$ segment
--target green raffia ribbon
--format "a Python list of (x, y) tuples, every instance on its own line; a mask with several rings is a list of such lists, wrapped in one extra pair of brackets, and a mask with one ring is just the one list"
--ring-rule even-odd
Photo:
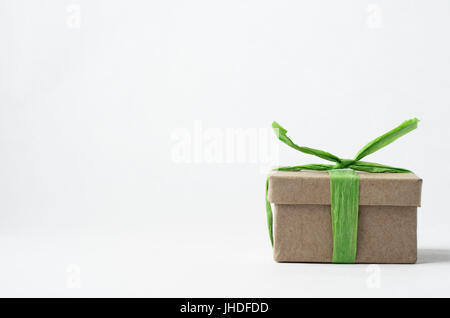
[[(363, 147), (353, 159), (342, 159), (328, 152), (312, 148), (299, 146), (294, 143), (287, 135), (287, 130), (274, 121), (272, 127), (279, 140), (291, 147), (301, 152), (319, 157), (326, 160), (334, 162), (334, 165), (326, 164), (311, 164), (296, 166), (281, 167), (274, 170), (285, 171), (316, 170), (328, 171), (330, 178), (331, 208), (333, 235), (333, 263), (354, 263), (356, 258), (357, 230), (358, 220), (359, 178), (355, 170), (376, 173), (388, 172), (399, 173), (411, 172), (408, 170), (375, 163), (360, 161), (365, 157), (388, 145), (404, 135), (417, 128), (419, 119), (415, 118), (403, 122), (402, 124), (373, 140)], [(271, 206), (267, 196), (269, 181), (267, 177), (265, 197), (267, 220), (270, 240), (273, 246), (272, 213)]]
[(333, 252), (332, 263), (354, 263), (356, 258), (357, 236), (359, 197), (359, 176), (354, 170), (348, 169), (338, 169), (334, 170), (329, 170), (330, 180), (331, 206), (332, 227), (333, 237)]

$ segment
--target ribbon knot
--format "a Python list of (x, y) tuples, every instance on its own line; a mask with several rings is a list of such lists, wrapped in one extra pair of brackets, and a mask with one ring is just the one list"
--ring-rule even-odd
[(341, 159), (341, 161), (339, 162), (330, 169), (344, 169), (349, 168), (349, 167), (357, 162), (353, 159)]

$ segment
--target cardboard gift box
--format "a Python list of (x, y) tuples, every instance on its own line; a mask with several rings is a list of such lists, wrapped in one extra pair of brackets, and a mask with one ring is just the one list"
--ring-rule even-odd
[[(417, 258), (417, 209), (420, 205), (422, 180), (413, 173), (371, 173), (358, 171), (359, 179), (359, 201), (357, 235), (356, 263), (415, 263)], [(332, 261), (333, 249), (333, 238), (330, 202), (330, 177), (327, 171), (273, 171), (269, 176), (268, 201), (274, 204), (273, 227), (273, 251), (274, 259), (279, 262), (314, 262), (327, 263)]]

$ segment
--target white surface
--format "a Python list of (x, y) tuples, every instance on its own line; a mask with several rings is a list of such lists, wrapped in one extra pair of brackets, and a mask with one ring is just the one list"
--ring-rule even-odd
[[(226, 297), (303, 296), (450, 296), (450, 248), (448, 200), (450, 174), (446, 166), (450, 152), (448, 120), (449, 114), (450, 58), (450, 3), (446, 1), (210, 1), (80, 1), (0, 1), (0, 234), (0, 296), (222, 296)], [(221, 162), (202, 153), (195, 163), (174, 158), (174, 136), (184, 129), (203, 149), (211, 144), (205, 137), (218, 141), (228, 128), (267, 128), (274, 119), (289, 129), (290, 136), (299, 144), (320, 148), (349, 158), (363, 145), (404, 120), (416, 116), (421, 119), (419, 129), (370, 157), (366, 160), (413, 169), (424, 180), (423, 205), (419, 213), (419, 263), (415, 265), (352, 265), (278, 264), (273, 262), (265, 225), (263, 157)], [(320, 162), (280, 146), (278, 159), (282, 165)], [(235, 144), (230, 153), (222, 144), (214, 153), (242, 154)], [(196, 154), (199, 150), (193, 144), (186, 151)], [(201, 140), (195, 134), (200, 123)]]

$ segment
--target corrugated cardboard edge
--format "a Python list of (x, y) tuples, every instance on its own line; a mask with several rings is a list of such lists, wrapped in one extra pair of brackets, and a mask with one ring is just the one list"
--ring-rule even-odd
[[(360, 192), (359, 205), (366, 205), (412, 206), (420, 207), (421, 202), (421, 197), (422, 179), (417, 176), (413, 173), (370, 173), (357, 171), (360, 177)], [(269, 176), (269, 183), (268, 198), (269, 202), (279, 204), (313, 204), (330, 205), (330, 183), (328, 171), (305, 171), (296, 172), (286, 171), (272, 171)]]

